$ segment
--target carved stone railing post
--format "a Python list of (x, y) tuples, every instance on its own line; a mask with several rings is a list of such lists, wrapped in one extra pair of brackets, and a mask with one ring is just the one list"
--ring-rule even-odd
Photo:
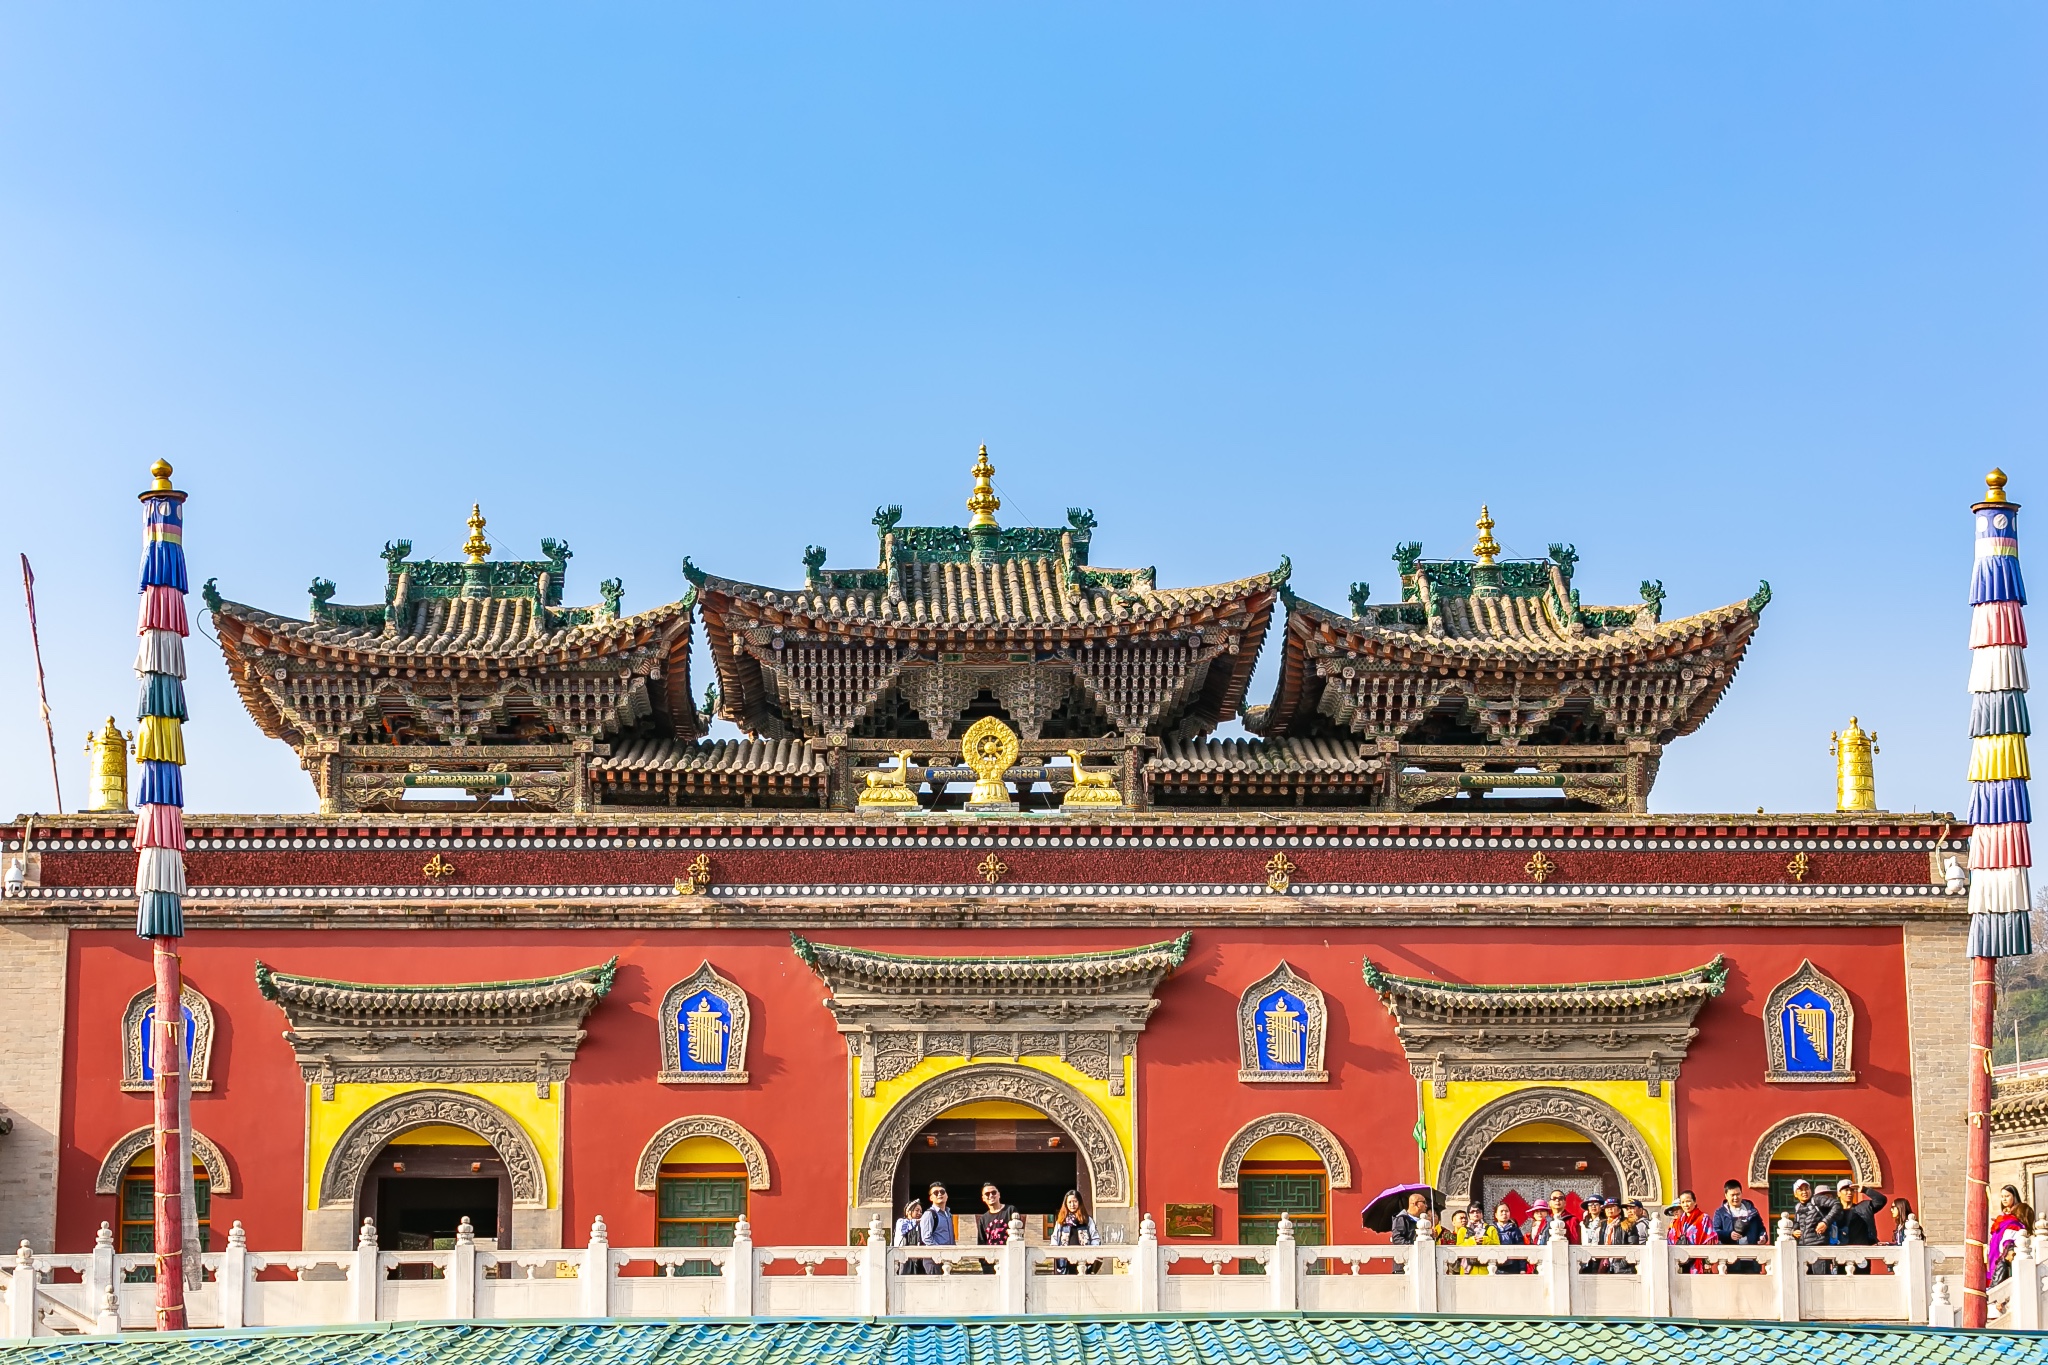
[(103, 1300), (108, 1289), (116, 1286), (118, 1281), (115, 1269), (115, 1239), (110, 1223), (103, 1221), (96, 1234), (90, 1267), (85, 1277), (87, 1302), (97, 1307)]
[(380, 1253), (374, 1221), (366, 1217), (361, 1224), (357, 1248), (348, 1272), (351, 1285), (352, 1322), (373, 1322), (377, 1320), (381, 1274)]
[(1647, 1317), (1662, 1318), (1670, 1316), (1674, 1267), (1674, 1253), (1668, 1239), (1668, 1229), (1661, 1212), (1652, 1212), (1645, 1225), (1645, 1242), (1639, 1271), (1645, 1296), (1644, 1311)]
[(1932, 1258), (1917, 1217), (1908, 1215), (1903, 1244), (1904, 1260), (1898, 1271), (1905, 1297), (1905, 1316), (1907, 1322), (1915, 1324), (1930, 1323), (1932, 1276)]
[(216, 1274), (216, 1285), (222, 1329), (237, 1330), (247, 1326), (247, 1289), (249, 1278), (249, 1261), (245, 1228), (238, 1219), (232, 1223)]
[(1785, 1322), (1801, 1321), (1801, 1286), (1803, 1281), (1796, 1229), (1790, 1213), (1781, 1214), (1776, 1231), (1774, 1254), (1769, 1267), (1771, 1274), (1777, 1277), (1775, 1288), (1778, 1319)]
[(1414, 1241), (1409, 1248), (1407, 1270), (1412, 1310), (1421, 1313), (1434, 1313), (1438, 1311), (1440, 1290), (1438, 1257), (1433, 1220), (1425, 1216), (1418, 1225)]
[(1132, 1267), (1137, 1313), (1151, 1313), (1160, 1311), (1162, 1274), (1164, 1269), (1154, 1220), (1147, 1214), (1142, 1217)]
[(1021, 1215), (1013, 1214), (1007, 1230), (1007, 1237), (1000, 1253), (997, 1268), (1000, 1311), (1006, 1315), (1021, 1316), (1028, 1311), (1030, 1264), (1029, 1250), (1024, 1243), (1024, 1226)]
[(755, 1281), (760, 1269), (756, 1263), (750, 1220), (742, 1216), (736, 1221), (727, 1269), (727, 1315), (733, 1317), (752, 1317), (755, 1311), (756, 1287)]
[(473, 1226), (469, 1218), (464, 1217), (459, 1220), (454, 1246), (449, 1253), (449, 1260), (446, 1273), (449, 1296), (449, 1317), (457, 1321), (472, 1320), (476, 1314), (478, 1259)]
[(871, 1218), (858, 1267), (859, 1285), (859, 1312), (865, 1316), (886, 1316), (889, 1310), (890, 1266), (888, 1230), (882, 1218), (878, 1215)]
[(1954, 1328), (1958, 1325), (1959, 1310), (1952, 1300), (1946, 1280), (1937, 1280), (1932, 1284), (1928, 1322), (1930, 1326)]
[(94, 1322), (96, 1333), (107, 1335), (118, 1335), (122, 1329), (117, 1291), (113, 1285), (108, 1285), (100, 1296)]
[(2042, 1325), (2040, 1252), (2045, 1249), (2040, 1244), (2041, 1239), (2029, 1235), (2025, 1228), (2013, 1234), (2016, 1250), (2010, 1280), (2009, 1319), (2001, 1325), (2016, 1330), (2038, 1330)]
[(584, 1316), (592, 1318), (610, 1317), (611, 1285), (613, 1268), (606, 1224), (601, 1214), (593, 1219), (588, 1242), (579, 1268), (581, 1309)]
[(35, 1303), (37, 1278), (29, 1243), (23, 1238), (15, 1255), (8, 1292), (8, 1336), (14, 1338), (30, 1338), (34, 1336), (37, 1317)]
[(1276, 1310), (1293, 1311), (1299, 1308), (1299, 1265), (1294, 1223), (1284, 1211), (1278, 1225), (1271, 1263), (1266, 1267), (1270, 1293), (1269, 1306)]
[(1554, 1220), (1545, 1227), (1551, 1234), (1543, 1247), (1542, 1273), (1546, 1279), (1546, 1312), (1554, 1316), (1570, 1316), (1572, 1311), (1573, 1265), (1568, 1229), (1562, 1228)]

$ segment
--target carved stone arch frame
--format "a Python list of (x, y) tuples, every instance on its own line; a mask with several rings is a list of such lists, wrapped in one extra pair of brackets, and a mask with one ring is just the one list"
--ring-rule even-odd
[(463, 1128), (486, 1140), (505, 1164), (514, 1209), (547, 1209), (547, 1173), (536, 1144), (517, 1121), (497, 1106), (475, 1096), (453, 1090), (423, 1089), (394, 1096), (369, 1107), (350, 1124), (330, 1153), (319, 1182), (319, 1205), (325, 1209), (352, 1209), (369, 1168), (380, 1151), (393, 1138), (413, 1128), (446, 1125)]
[[(149, 1093), (154, 1085), (143, 1076), (143, 1058), (140, 1028), (144, 1016), (156, 1002), (155, 986), (149, 986), (132, 996), (124, 1011), (121, 1028), (123, 1057), (121, 1091)], [(214, 1021), (210, 1002), (188, 982), (181, 985), (181, 1004), (192, 1012), (194, 1020), (191, 1072), (191, 1088), (195, 1093), (212, 1091), (210, 1057), (214, 1034)]]
[[(662, 999), (659, 1016), (661, 1059), (659, 1082), (674, 1084), (747, 1084), (750, 1078), (746, 1068), (746, 1050), (750, 1027), (750, 1008), (745, 990), (717, 972), (707, 958), (693, 974), (671, 986)], [(713, 1071), (685, 1071), (680, 1064), (680, 1041), (675, 1019), (684, 1002), (703, 991), (721, 999), (729, 1009), (731, 1020), (724, 1069)]]
[[(1804, 959), (1797, 971), (1769, 991), (1763, 1007), (1767, 1061), (1766, 1081), (1776, 1083), (1848, 1083), (1857, 1080), (1853, 1065), (1854, 1009), (1844, 987)], [(1834, 1017), (1830, 1041), (1830, 1069), (1826, 1071), (1789, 1071), (1781, 1019), (1789, 998), (1808, 988), (1828, 1001)]]
[(1810, 1136), (1825, 1139), (1841, 1149), (1849, 1159), (1854, 1180), (1860, 1185), (1879, 1186), (1883, 1183), (1881, 1165), (1873, 1144), (1861, 1130), (1844, 1120), (1825, 1113), (1803, 1113), (1786, 1118), (1771, 1126), (1758, 1139), (1750, 1158), (1748, 1183), (1755, 1188), (1767, 1188), (1770, 1164), (1777, 1151), (1793, 1139)]
[(652, 1136), (641, 1152), (636, 1169), (635, 1190), (650, 1192), (656, 1191), (660, 1166), (667, 1153), (679, 1143), (691, 1137), (711, 1137), (725, 1142), (739, 1153), (746, 1167), (748, 1188), (752, 1191), (767, 1191), (772, 1187), (766, 1148), (750, 1131), (730, 1119), (713, 1115), (690, 1115), (670, 1121)]
[[(152, 1127), (146, 1126), (129, 1131), (111, 1147), (101, 1164), (95, 1180), (95, 1194), (119, 1195), (122, 1176), (135, 1157), (153, 1147), (154, 1135)], [(211, 1193), (233, 1195), (231, 1171), (224, 1154), (217, 1145), (201, 1133), (195, 1131), (190, 1134), (191, 1155), (199, 1161), (206, 1174)]]
[[(1283, 959), (1271, 973), (1248, 986), (1238, 999), (1237, 1026), (1240, 1055), (1240, 1083), (1324, 1083), (1329, 1079), (1325, 1064), (1328, 1011), (1323, 993)], [(1259, 1001), (1277, 989), (1284, 989), (1301, 999), (1306, 1009), (1303, 1070), (1261, 1070), (1259, 1064), (1255, 1017)]]
[(1595, 1097), (1562, 1088), (1540, 1087), (1514, 1092), (1481, 1106), (1463, 1123), (1448, 1143), (1438, 1167), (1437, 1187), (1455, 1200), (1476, 1192), (1479, 1162), (1486, 1149), (1504, 1133), (1529, 1123), (1550, 1123), (1570, 1127), (1586, 1136), (1609, 1160), (1622, 1184), (1622, 1198), (1641, 1198), (1647, 1203), (1661, 1205), (1666, 1197), (1656, 1157), (1647, 1140), (1621, 1112)]
[(1239, 1129), (1227, 1143), (1219, 1163), (1217, 1185), (1223, 1189), (1238, 1189), (1242, 1165), (1252, 1147), (1265, 1138), (1279, 1136), (1293, 1137), (1305, 1142), (1316, 1151), (1323, 1163), (1332, 1189), (1348, 1189), (1353, 1181), (1348, 1156), (1341, 1142), (1331, 1130), (1315, 1120), (1298, 1114), (1278, 1113), (1254, 1119)]
[(1125, 1155), (1109, 1122), (1081, 1091), (1046, 1072), (1014, 1064), (976, 1063), (946, 1073), (916, 1086), (885, 1115), (869, 1140), (861, 1160), (857, 1182), (857, 1202), (864, 1206), (890, 1207), (896, 1170), (915, 1135), (943, 1112), (962, 1104), (994, 1100), (1023, 1104), (1047, 1115), (1073, 1139), (1093, 1192), (1089, 1208), (1129, 1206), (1133, 1200), (1133, 1184)]

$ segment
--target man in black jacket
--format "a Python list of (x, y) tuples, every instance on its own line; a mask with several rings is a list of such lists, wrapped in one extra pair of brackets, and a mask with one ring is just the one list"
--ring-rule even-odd
[[(1888, 1202), (1887, 1197), (1875, 1189), (1860, 1190), (1852, 1179), (1842, 1179), (1835, 1188), (1843, 1211), (1836, 1217), (1839, 1228), (1839, 1244), (1846, 1246), (1875, 1246), (1881, 1243), (1875, 1216)], [(1866, 1260), (1853, 1263), (1847, 1271), (1853, 1274), (1869, 1274), (1870, 1263)]]

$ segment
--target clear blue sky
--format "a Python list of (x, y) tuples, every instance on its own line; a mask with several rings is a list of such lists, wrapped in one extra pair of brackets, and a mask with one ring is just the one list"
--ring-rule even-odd
[[(1339, 607), (1353, 579), (1391, 596), (1396, 541), (1462, 554), (1483, 499), (1513, 553), (1575, 541), (1587, 601), (1633, 602), (1641, 578), (1662, 578), (1674, 613), (1740, 600), (1768, 577), (1777, 594), (1735, 687), (1708, 724), (1669, 753), (1654, 799), (1661, 810), (1807, 810), (1832, 806), (1828, 733), (1855, 712), (1880, 733), (1879, 797), (1894, 809), (1957, 808), (1964, 799), (1968, 506), (1992, 463), (2047, 514), (2048, 10), (2031, 4), (713, 7), (594, 5), (42, 5), (0, 7), (0, 470), (9, 550), (34, 558), (67, 799), (83, 796), (86, 729), (131, 709), (137, 491), (159, 455), (189, 491), (189, 559), (231, 597), (300, 615), (315, 574), (336, 580), (342, 602), (376, 599), (387, 537), (447, 558), (476, 499), (502, 552), (533, 555), (543, 534), (573, 543), (572, 599), (620, 575), (633, 611), (680, 596), (682, 556), (734, 577), (796, 582), (807, 542), (852, 565), (873, 554), (871, 509), (899, 501), (911, 522), (959, 521), (975, 444), (990, 444), (1009, 522), (1058, 522), (1069, 503), (1096, 509), (1098, 562), (1157, 565), (1164, 584), (1214, 582), (1292, 559), (1300, 592)], [(197, 810), (308, 810), (312, 789), (287, 748), (256, 733), (207, 641), (195, 638), (189, 794)], [(11, 586), (0, 612), (0, 812), (52, 806), (22, 610)], [(2048, 576), (2048, 520), (2022, 548)]]

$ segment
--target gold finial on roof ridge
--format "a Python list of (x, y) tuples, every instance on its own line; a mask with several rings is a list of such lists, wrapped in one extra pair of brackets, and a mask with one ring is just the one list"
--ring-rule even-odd
[(150, 472), (154, 482), (151, 492), (164, 492), (175, 491), (171, 482), (173, 468), (169, 462), (160, 458), (152, 464)]
[(1842, 812), (1878, 810), (1874, 787), (1874, 755), (1879, 752), (1877, 734), (1862, 728), (1857, 717), (1852, 716), (1847, 730), (1831, 733), (1831, 751), (1837, 760), (1837, 810)]
[(1481, 513), (1475, 524), (1481, 535), (1472, 549), (1480, 566), (1491, 566), (1500, 552), (1500, 547), (1491, 533), (1496, 525), (1486, 504), (1482, 504)]
[(972, 516), (967, 529), (999, 529), (994, 514), (1002, 505), (992, 486), (993, 467), (989, 459), (986, 444), (982, 443), (972, 471), (974, 486), (966, 505)]
[(2008, 478), (2002, 469), (1994, 467), (1985, 477), (1986, 491), (1983, 501), (1987, 503), (2002, 503), (2008, 501), (2004, 491)]
[(469, 563), (483, 563), (493, 548), (484, 536), (486, 521), (480, 510), (480, 504), (473, 504), (467, 523), (470, 533), (463, 547)]

